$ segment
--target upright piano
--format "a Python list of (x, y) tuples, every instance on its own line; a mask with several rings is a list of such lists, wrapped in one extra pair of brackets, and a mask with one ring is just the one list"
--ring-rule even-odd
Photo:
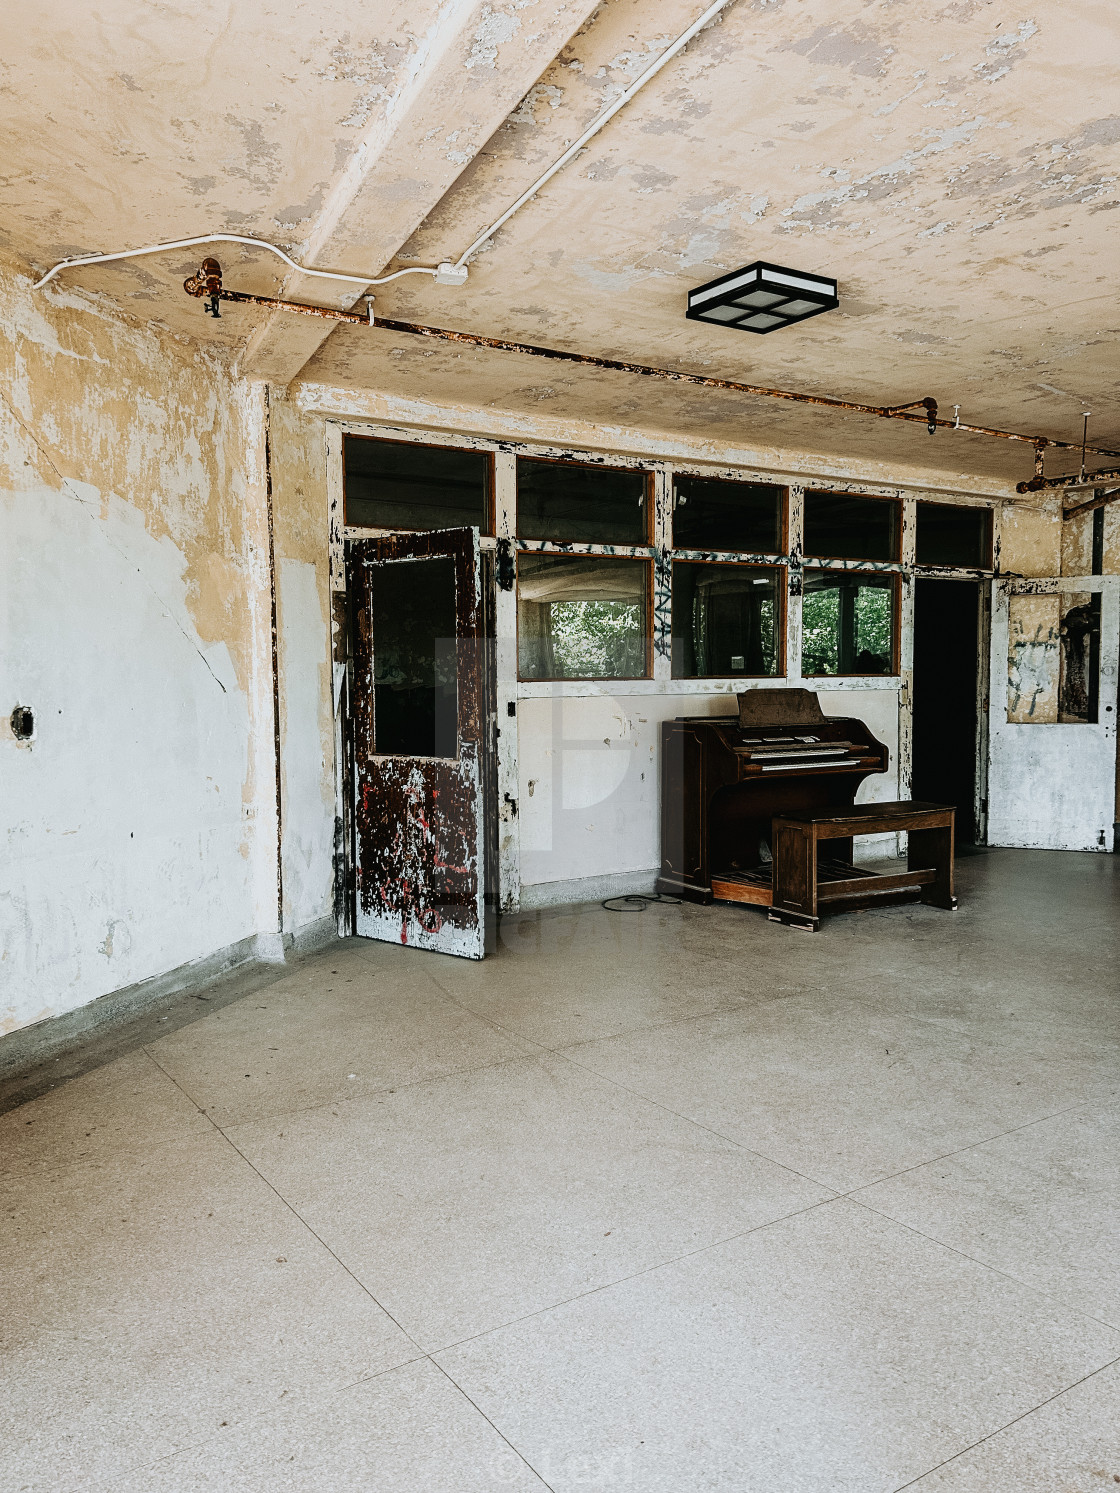
[[(771, 821), (776, 815), (823, 814), (852, 807), (858, 787), (869, 775), (887, 771), (889, 752), (860, 719), (825, 716), (815, 693), (806, 689), (755, 689), (738, 695), (738, 715), (722, 717), (681, 717), (662, 724), (661, 871), (657, 891), (701, 902), (722, 900), (772, 905)], [(852, 870), (852, 840), (831, 841), (830, 863), (820, 865), (821, 878), (842, 878)]]

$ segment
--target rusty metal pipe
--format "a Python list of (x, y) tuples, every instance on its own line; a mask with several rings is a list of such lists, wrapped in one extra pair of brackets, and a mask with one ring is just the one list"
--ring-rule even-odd
[[(529, 344), (374, 316), (371, 300), (367, 313), (338, 310), (221, 289), (221, 270), (217, 267), (218, 290), (214, 289), (214, 274), (204, 272), (217, 262), (208, 260), (203, 272), (184, 281), (184, 290), (193, 296), (258, 305), (326, 319), (371, 326), (393, 332), (578, 365), (753, 396), (770, 398), (924, 424), (932, 435), (937, 427), (1033, 444), (1035, 448), (1081, 449), (1080, 444), (938, 418), (936, 401), (928, 397), (903, 406), (887, 407), (765, 386)], [(1096, 454), (1120, 458), (1119, 451), (1091, 446), (1084, 448)], [(1036, 489), (1020, 484), (1020, 491)]]
[[(768, 387), (585, 354), (577, 353), (377, 317), (372, 324), (381, 329), (578, 364), (755, 396), (774, 398), (931, 425), (942, 428), (1056, 448), (1080, 450), (1080, 444), (933, 417), (929, 414), (929, 404), (936, 405), (934, 400), (915, 400), (911, 406), (883, 407), (830, 397)], [(1120, 457), (1120, 453), (1106, 448), (1086, 447), (1097, 454)], [(922, 414), (912, 412), (915, 405), (926, 409)]]
[(1024, 493), (1058, 489), (1073, 489), (1094, 487), (1103, 482), (1120, 480), (1120, 469), (1114, 468), (1086, 472), (1082, 478), (1079, 474), (1046, 478), (1036, 478), (1017, 484), (1017, 492)]
[[(1090, 501), (1072, 506), (1063, 508), (1063, 517), (1067, 519), (1105, 507), (1120, 499), (1120, 487), (1095, 497)], [(1095, 475), (1111, 480), (1120, 479), (1120, 471)], [(1086, 480), (1085, 486), (1092, 485), (1096, 479), (1092, 476)]]
[(252, 304), (330, 320), (344, 321), (367, 326), (372, 325), (372, 301), (369, 312), (363, 313), (316, 306), (279, 299), (232, 291), (221, 287), (220, 280), (217, 290), (210, 288), (212, 276), (204, 279), (201, 275), (189, 277), (184, 283), (184, 288), (189, 295), (199, 298), (246, 304)]

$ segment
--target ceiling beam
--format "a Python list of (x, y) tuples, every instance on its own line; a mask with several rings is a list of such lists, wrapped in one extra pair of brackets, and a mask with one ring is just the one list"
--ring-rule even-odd
[[(335, 183), (309, 237), (296, 256), (314, 267), (379, 275), (444, 196), (567, 43), (598, 7), (599, 0), (511, 0), (493, 5), (486, 0), (446, 0), (424, 38), (409, 83), (366, 133)], [(285, 386), (294, 379), (333, 330), (332, 323), (274, 313), (249, 338), (243, 365), (248, 374)], [(359, 288), (337, 287), (291, 272), (280, 293), (341, 308), (353, 306), (360, 297)], [(447, 255), (455, 258), (464, 246), (448, 244)]]

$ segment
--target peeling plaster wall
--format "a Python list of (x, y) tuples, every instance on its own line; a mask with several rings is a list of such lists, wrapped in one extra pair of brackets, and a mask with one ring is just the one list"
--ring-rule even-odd
[[(0, 869), (0, 1030), (11, 1031), (276, 929), (275, 813), (262, 387), (234, 383), (222, 357), (136, 325), (80, 293), (63, 289), (32, 295), (26, 278), (0, 265), (0, 722), (0, 817), (6, 849)], [(17, 701), (35, 711), (35, 739), (17, 743), (6, 722)]]
[(1058, 497), (1052, 497), (1039, 507), (1010, 504), (1003, 504), (1000, 529), (1000, 567), (1004, 572), (1029, 577), (1052, 577), (1060, 574), (1062, 547), (1062, 527), (1061, 507)]
[(295, 936), (332, 914), (335, 817), (334, 732), (331, 686), (329, 571), (327, 560), (328, 510), (324, 422), (305, 415), (275, 387), (270, 394), (270, 441), (276, 563), (282, 783), (284, 929)]

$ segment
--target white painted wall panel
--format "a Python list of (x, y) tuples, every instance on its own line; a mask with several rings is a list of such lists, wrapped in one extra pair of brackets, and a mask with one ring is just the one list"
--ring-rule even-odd
[[(660, 722), (681, 715), (725, 715), (736, 711), (734, 695), (624, 694), (606, 696), (530, 698), (519, 701), (520, 853), (523, 886), (652, 870), (659, 865), (659, 782)], [(889, 689), (819, 691), (823, 709), (830, 715), (859, 717), (891, 751), (890, 772), (867, 781), (860, 790), (858, 802), (898, 798), (898, 691)]]
[(259, 930), (255, 814), (249, 756), (249, 709), (225, 644), (204, 645), (186, 604), (185, 561), (170, 538), (153, 538), (136, 507), (73, 482), (64, 493), (44, 487), (0, 497), (0, 665), (5, 713), (18, 701), (35, 709), (36, 735), (30, 744), (1, 740), (4, 853), (0, 867), (0, 1030), (12, 1030), (233, 944)]
[(322, 701), (330, 683), (329, 629), (314, 563), (284, 558), (278, 562), (278, 602), (282, 662), (283, 874), (286, 930), (295, 931), (331, 915), (333, 903), (334, 804), (333, 761), (328, 761), (321, 724)]

